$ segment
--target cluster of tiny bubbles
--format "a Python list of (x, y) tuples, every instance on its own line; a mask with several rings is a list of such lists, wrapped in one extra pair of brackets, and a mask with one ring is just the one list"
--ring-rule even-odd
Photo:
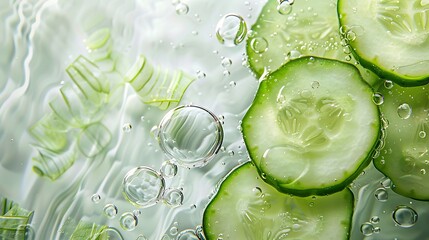
[(394, 83), (390, 80), (385, 80), (384, 83), (384, 87), (387, 89), (392, 89), (394, 85)]
[(162, 163), (160, 170), (161, 175), (165, 178), (171, 178), (175, 176), (176, 176), (177, 172), (178, 172), (178, 168), (176, 164), (175, 164), (171, 161), (167, 160)]
[(406, 103), (403, 103), (399, 105), (397, 109), (397, 113), (400, 118), (406, 120), (404, 119), (408, 119), (411, 115), (412, 113), (412, 109), (410, 105)]
[(129, 202), (138, 207), (148, 207), (153, 205), (157, 203), (163, 195), (165, 187), (165, 182), (163, 176), (151, 168), (142, 166), (130, 170), (126, 175), (123, 180), (123, 195)]
[(253, 52), (254, 51), (256, 53), (261, 54), (267, 51), (269, 46), (268, 41), (263, 37), (254, 37), (256, 38), (252, 38), (250, 42), (250, 46)]
[(375, 190), (374, 195), (377, 200), (381, 202), (386, 202), (388, 199), (388, 193), (386, 189), (384, 188), (379, 188)]
[(182, 231), (177, 235), (176, 240), (199, 240), (199, 237), (197, 235), (195, 230), (191, 229), (187, 229)]
[(127, 133), (131, 132), (132, 126), (130, 123), (127, 123), (123, 124), (122, 128), (123, 132)]
[(93, 203), (97, 203), (96, 204), (100, 202), (101, 198), (102, 197), (98, 194), (94, 194), (91, 196), (91, 200)]
[(206, 73), (202, 72), (204, 71), (198, 70), (196, 73), (197, 78), (200, 79), (204, 79), (206, 77)]
[(383, 104), (384, 102), (384, 96), (380, 93), (378, 92), (374, 92), (376, 93), (373, 93), (372, 99), (374, 103), (374, 104), (378, 105), (378, 106)]
[(127, 231), (131, 231), (135, 229), (138, 223), (138, 219), (137, 218), (134, 214), (130, 212), (125, 212), (127, 213), (122, 214), (120, 218), (120, 225), (123, 229)]
[(230, 13), (221, 18), (218, 22), (216, 28), (216, 37), (221, 44), (228, 47), (233, 47), (239, 45), (246, 38), (247, 32), (247, 24), (241, 16), (236, 14)]
[(218, 153), (223, 141), (223, 128), (221, 122), (215, 114), (202, 107), (194, 105), (182, 105), (171, 110), (164, 116), (159, 125), (158, 136), (158, 142), (160, 147), (173, 163), (183, 167), (191, 168), (204, 166)]
[(410, 207), (402, 205), (400, 205), (395, 209), (392, 215), (394, 222), (399, 226), (404, 228), (408, 228), (414, 226), (418, 219), (418, 215), (416, 211)]
[(163, 197), (163, 201), (167, 206), (172, 207), (177, 207), (182, 205), (183, 203), (183, 199), (184, 197), (182, 191), (179, 189), (167, 189), (164, 194)]
[(103, 209), (104, 215), (110, 219), (111, 219), (115, 218), (118, 212), (118, 208), (113, 204), (106, 204)]

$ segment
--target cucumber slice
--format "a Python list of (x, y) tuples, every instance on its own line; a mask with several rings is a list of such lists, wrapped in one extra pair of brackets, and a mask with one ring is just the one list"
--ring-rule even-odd
[(394, 185), (393, 190), (398, 193), (404, 196), (420, 200), (429, 200), (429, 160), (429, 85), (414, 87), (401, 87), (395, 84), (391, 89), (381, 88), (380, 92), (384, 97), (384, 102), (380, 107), (382, 113), (387, 120), (388, 125), (384, 132), (385, 133), (384, 148), (380, 152), (380, 156), (374, 160), (375, 167), (391, 179)]
[(342, 50), (336, 7), (332, 1), (310, 0), (305, 0), (295, 1), (288, 12), (277, 10), (279, 4), (279, 0), (268, 0), (257, 20), (251, 29), (253, 33), (248, 37), (246, 46), (249, 66), (258, 77), (264, 73), (264, 69), (270, 71), (274, 71), (289, 60), (302, 56), (314, 56), (341, 59), (345, 61), (346, 54)]
[(280, 193), (260, 179), (254, 166), (250, 163), (246, 163), (230, 173), (220, 186), (219, 191), (206, 208), (203, 217), (203, 229), (208, 240), (225, 239), (247, 239), (251, 240), (270, 239), (337, 239), (348, 239), (354, 202), (353, 195), (349, 189), (327, 196), (303, 198)]
[(363, 80), (358, 71), (353, 65), (338, 61), (311, 57), (306, 57), (290, 61), (262, 81), (252, 104), (242, 121), (243, 137), (251, 158), (260, 172), (262, 178), (280, 191), (301, 196), (320, 195), (331, 193), (344, 189), (369, 163), (380, 133), (380, 123), (378, 107), (372, 102), (373, 91)]
[(404, 86), (410, 86), (423, 85), (429, 82), (429, 58), (427, 53), (429, 50), (429, 29), (427, 26), (429, 22), (429, 6), (428, 1), (382, 0), (377, 1), (373, 0), (338, 0), (338, 11), (342, 32), (348, 36), (349, 44), (351, 49), (354, 53), (361, 64), (365, 67), (371, 69), (381, 77), (392, 80)]

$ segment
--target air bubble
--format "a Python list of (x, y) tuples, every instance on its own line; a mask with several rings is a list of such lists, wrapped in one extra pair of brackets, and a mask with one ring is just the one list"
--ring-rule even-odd
[(160, 199), (164, 191), (165, 186), (164, 179), (161, 175), (154, 170), (148, 167), (143, 166), (132, 169), (128, 172), (124, 178), (123, 183), (123, 193), (125, 197), (129, 202), (138, 207), (148, 207), (153, 205), (157, 203)]
[(407, 119), (411, 116), (412, 112), (412, 108), (406, 103), (402, 103), (404, 104), (399, 105), (397, 109), (398, 116), (402, 119)]
[(168, 189), (164, 194), (163, 199), (164, 203), (169, 206), (171, 207), (175, 207), (179, 206), (183, 204), (183, 199), (184, 197), (182, 192), (178, 189)]
[(279, 4), (280, 4), (284, 3), (289, 5), (293, 5), (295, 1), (293, 0), (278, 0)]
[(302, 56), (301, 52), (300, 52), (297, 50), (291, 50), (291, 51), (287, 53), (288, 60), (289, 59), (291, 60), (296, 59)]
[(205, 73), (201, 71), (197, 71), (197, 77), (198, 79), (202, 79), (206, 77), (206, 74)]
[(178, 234), (178, 228), (175, 226), (173, 226), (171, 227), (169, 233), (170, 231), (170, 234), (174, 236)]
[(137, 209), (135, 210), (133, 210), (133, 215), (137, 217), (141, 215), (141, 211)]
[(118, 212), (118, 211), (117, 207), (113, 204), (108, 204), (106, 205), (105, 206), (103, 210), (104, 214), (104, 215), (111, 219), (115, 218)]
[(127, 133), (131, 132), (132, 126), (130, 123), (125, 123), (122, 127), (123, 132)]
[(370, 222), (373, 224), (378, 224), (380, 222), (380, 218), (377, 216), (373, 216), (372, 218), (371, 216)]
[(230, 87), (235, 87), (236, 86), (236, 82), (234, 81), (230, 81), (229, 83)]
[(101, 196), (98, 194), (93, 194), (91, 197), (91, 201), (94, 203), (99, 203), (101, 199)]
[(232, 65), (232, 60), (229, 58), (223, 58), (221, 62), (222, 66), (224, 67), (228, 67)]
[(187, 4), (180, 2), (176, 5), (176, 9), (175, 9), (177, 14), (180, 15), (186, 15), (189, 11), (189, 6)]
[(170, 159), (174, 163), (180, 166), (189, 167), (200, 167), (206, 165), (211, 160), (221, 147), (223, 139), (223, 130), (222, 125), (217, 116), (204, 108), (193, 105), (184, 105), (171, 110), (166, 114), (159, 125), (158, 140), (161, 148)]
[(393, 219), (398, 226), (406, 228), (412, 227), (417, 221), (418, 220), (418, 216), (417, 212), (413, 209), (407, 206), (398, 206), (392, 215)]
[(171, 161), (164, 161), (161, 166), (160, 171), (161, 175), (166, 178), (170, 178), (174, 177), (177, 173), (178, 169), (177, 165), (176, 165)]
[(247, 27), (246, 23), (242, 17), (238, 15), (234, 14), (228, 14), (218, 21), (216, 28), (216, 36), (219, 42), (224, 45), (228, 47), (232, 47), (237, 45), (241, 43), (245, 39), (247, 32)]
[(266, 39), (262, 37), (255, 37), (257, 38), (253, 38), (250, 42), (250, 46), (252, 50), (256, 53), (263, 53), (267, 51), (268, 49), (268, 43)]
[(374, 232), (374, 226), (370, 223), (367, 222), (362, 224), (360, 229), (361, 233), (365, 236), (371, 236)]
[(138, 223), (138, 220), (136, 216), (133, 215), (135, 214), (128, 212), (127, 212), (123, 214), (120, 219), (120, 224), (123, 229), (127, 231), (131, 231), (135, 229)]
[(374, 195), (377, 200), (381, 202), (386, 202), (388, 199), (388, 192), (383, 188), (377, 188), (379, 189), (375, 190)]
[(292, 9), (292, 5), (288, 3), (290, 2), (288, 1), (281, 1), (278, 5), (277, 7), (277, 11), (281, 14), (283, 15), (287, 15), (291, 13)]
[(317, 81), (313, 81), (311, 85), (312, 88), (315, 89), (319, 88), (320, 87), (320, 83)]
[(350, 30), (346, 32), (346, 39), (349, 41), (354, 41), (356, 38), (356, 33), (354, 31)]
[(392, 89), (394, 85), (394, 83), (390, 80), (385, 80), (384, 83), (384, 87), (387, 89)]
[(372, 98), (373, 102), (377, 105), (382, 105), (384, 102), (384, 97), (381, 93), (377, 92), (375, 93), (374, 93)]
[(179, 233), (176, 239), (177, 240), (199, 240), (199, 239), (196, 234), (194, 230), (192, 229), (189, 229), (185, 230)]
[(424, 138), (425, 138), (427, 134), (426, 133), (426, 132), (422, 130), (422, 131), (419, 132), (419, 137), (423, 139)]

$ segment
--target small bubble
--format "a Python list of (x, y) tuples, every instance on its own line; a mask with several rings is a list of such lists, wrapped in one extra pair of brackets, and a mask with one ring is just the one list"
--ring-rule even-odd
[(178, 234), (176, 240), (199, 240), (199, 239), (194, 230), (192, 229), (188, 229), (183, 231)]
[(346, 39), (349, 41), (354, 41), (356, 38), (356, 33), (354, 31), (350, 30), (346, 32)]
[(390, 80), (385, 80), (384, 83), (384, 87), (387, 89), (392, 89), (394, 85), (394, 83)]
[(164, 161), (161, 166), (160, 171), (161, 175), (166, 178), (170, 178), (173, 177), (177, 174), (178, 168), (176, 164), (175, 164), (171, 161)]
[(196, 36), (197, 35), (199, 34), (197, 30), (196, 32), (195, 30), (191, 32), (192, 34)]
[(381, 93), (377, 92), (373, 94), (373, 99), (372, 97), (373, 102), (377, 105), (382, 105), (384, 102), (384, 97)]
[(229, 150), (231, 151), (228, 151), (228, 155), (230, 156), (234, 156), (234, 154), (235, 154), (233, 150)]
[(224, 67), (228, 67), (232, 65), (232, 60), (229, 58), (223, 58), (221, 62), (222, 66)]
[(404, 104), (399, 105), (397, 109), (398, 116), (402, 119), (407, 119), (411, 116), (412, 112), (412, 108), (406, 103), (402, 103)]
[(176, 13), (179, 15), (186, 15), (189, 11), (189, 6), (187, 4), (180, 2), (176, 5)]
[(291, 60), (296, 59), (302, 56), (301, 52), (300, 52), (297, 50), (291, 50), (291, 51), (287, 53), (288, 60), (289, 59)]
[(381, 228), (379, 227), (375, 227), (373, 230), (373, 232), (377, 234), (381, 232)]
[(377, 200), (381, 202), (386, 202), (388, 199), (388, 192), (383, 188), (377, 188), (379, 189), (375, 190), (374, 195)]
[(283, 1), (279, 3), (277, 7), (277, 11), (282, 15), (287, 15), (291, 13), (292, 9), (292, 5), (287, 2), (289, 1)]
[(426, 173), (426, 169), (422, 169), (424, 168), (420, 169), (420, 173), (423, 175), (427, 174)]
[(133, 210), (133, 215), (137, 217), (140, 215), (141, 215), (141, 211), (137, 209), (135, 210)]
[(263, 53), (267, 51), (268, 49), (268, 43), (266, 39), (262, 37), (255, 37), (257, 38), (253, 38), (250, 42), (250, 46), (252, 50), (256, 53)]
[(398, 206), (392, 215), (393, 219), (398, 226), (406, 228), (412, 227), (417, 221), (418, 220), (418, 216), (417, 212), (413, 209), (407, 206)]
[(101, 199), (101, 196), (98, 194), (93, 194), (91, 197), (91, 201), (94, 203), (99, 203)]
[(373, 216), (372, 218), (371, 216), (370, 222), (373, 224), (378, 224), (380, 222), (380, 218), (377, 216)]
[(374, 232), (374, 228), (372, 224), (367, 222), (362, 224), (360, 229), (361, 233), (365, 236), (371, 236)]
[(295, 1), (293, 0), (278, 0), (279, 4), (285, 3), (291, 5), (293, 5)]
[(174, 236), (178, 234), (178, 228), (176, 226), (172, 226), (170, 229), (170, 234)]
[(172, 5), (176, 6), (177, 4), (181, 3), (181, 0), (173, 0), (171, 1)]
[(145, 236), (141, 234), (137, 237), (137, 239), (135, 240), (147, 240), (149, 239)]
[(131, 132), (132, 126), (130, 123), (125, 123), (122, 127), (123, 132), (127, 133)]
[(128, 212), (127, 212), (123, 214), (120, 219), (120, 224), (123, 229), (127, 231), (131, 231), (135, 229), (138, 223), (138, 220), (136, 216), (133, 215), (135, 214)]
[(247, 34), (247, 27), (246, 23), (242, 17), (238, 15), (234, 14), (227, 14), (222, 18), (218, 21), (216, 28), (216, 36), (219, 42), (224, 45), (228, 47), (232, 47), (237, 45), (241, 43), (245, 38)]
[(205, 73), (201, 71), (197, 71), (197, 77), (198, 79), (202, 79), (206, 77), (206, 74)]
[(426, 137), (426, 132), (423, 130), (419, 132), (419, 137), (423, 139), (424, 138)]
[(179, 206), (183, 204), (183, 199), (184, 197), (182, 192), (178, 189), (168, 189), (164, 194), (163, 199), (164, 203), (171, 207), (175, 207)]
[(228, 77), (230, 75), (230, 71), (225, 69), (223, 72), (223, 76), (226, 77)]
[(236, 82), (234, 81), (230, 81), (229, 83), (230, 87), (235, 87), (236, 86)]
[(156, 125), (152, 127), (150, 131), (150, 135), (155, 138), (157, 138), (155, 137), (159, 134), (158, 133), (159, 130), (157, 125)]
[(113, 204), (108, 204), (104, 207), (103, 211), (105, 215), (106, 216), (111, 219), (115, 218), (118, 212), (118, 211), (117, 207)]
[(311, 85), (312, 88), (315, 89), (319, 88), (320, 87), (320, 83), (317, 81), (313, 81)]

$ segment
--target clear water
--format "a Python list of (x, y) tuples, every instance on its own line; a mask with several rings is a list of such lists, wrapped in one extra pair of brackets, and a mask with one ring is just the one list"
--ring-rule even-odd
[[(230, 21), (233, 27), (223, 26), (222, 31), (229, 33), (227, 45), (221, 43), (216, 30), (219, 20), (231, 13), (242, 18), (250, 27), (256, 19), (265, 1), (195, 0), (178, 1), (174, 0), (91, 1), (79, 0), (2, 0), (0, 7), (0, 195), (15, 201), (25, 208), (36, 211), (31, 225), (34, 239), (68, 239), (79, 221), (83, 220), (110, 226), (109, 235), (113, 239), (201, 239), (202, 214), (219, 181), (233, 168), (247, 160), (247, 153), (240, 132), (240, 121), (253, 98), (258, 82), (243, 64), (245, 49), (242, 40), (237, 41), (237, 46), (231, 47), (231, 29), (239, 29), (241, 38), (243, 31)], [(141, 102), (139, 97), (129, 85), (122, 85), (113, 93), (107, 107), (97, 115), (110, 134), (100, 145), (107, 145), (102, 151), (81, 141), (80, 146), (87, 154), (79, 154), (73, 165), (55, 181), (36, 175), (32, 170), (32, 158), (36, 155), (35, 140), (29, 133), (29, 128), (50, 111), (49, 102), (59, 96), (59, 88), (72, 82), (64, 69), (80, 55), (96, 57), (97, 53), (87, 51), (86, 41), (91, 34), (106, 27), (111, 31), (112, 51), (119, 59), (115, 66), (115, 72), (110, 77), (117, 79), (129, 69), (139, 54), (143, 54), (155, 64), (170, 69), (181, 69), (197, 78), (186, 91), (181, 103), (202, 106), (217, 115), (223, 126), (224, 137), (221, 149), (210, 162), (199, 168), (175, 167), (159, 146), (155, 128), (167, 112)], [(383, 176), (371, 166), (352, 185), (356, 199), (354, 220), (351, 239), (428, 239), (429, 204), (399, 196), (393, 192)], [(153, 205), (139, 210), (123, 197), (123, 177), (131, 170), (144, 165), (164, 177), (167, 196)], [(267, 47), (260, 43), (252, 43), (260, 52)], [(104, 69), (112, 69), (112, 63), (106, 60), (102, 65)]]

